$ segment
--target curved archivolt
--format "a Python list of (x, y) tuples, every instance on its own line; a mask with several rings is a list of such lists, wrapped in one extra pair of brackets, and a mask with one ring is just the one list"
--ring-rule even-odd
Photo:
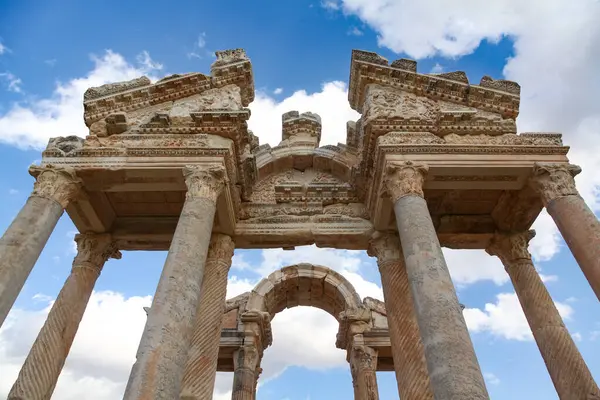
[(260, 282), (251, 292), (246, 305), (246, 310), (255, 310), (269, 313), (272, 319), (279, 311), (300, 305), (317, 307), (327, 312), (339, 320), (341, 311), (357, 310), (363, 304), (354, 288), (343, 276), (327, 267), (309, 264), (298, 264), (282, 268), (274, 272)]

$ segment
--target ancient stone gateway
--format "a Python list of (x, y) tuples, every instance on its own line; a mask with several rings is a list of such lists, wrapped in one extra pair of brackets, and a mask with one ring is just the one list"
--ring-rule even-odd
[[(270, 320), (281, 309), (306, 303), (329, 311), (340, 323), (336, 345), (347, 351), (357, 399), (378, 399), (375, 370), (394, 369), (401, 399), (485, 399), (489, 398), (441, 248), (484, 249), (503, 260), (560, 399), (598, 398), (600, 392), (533, 265), (528, 249), (532, 223), (544, 206), (552, 216), (595, 293), (600, 297), (600, 224), (579, 195), (573, 181), (580, 168), (570, 164), (559, 133), (516, 133), (520, 87), (514, 82), (485, 78), (471, 85), (465, 73), (420, 74), (415, 60), (388, 61), (374, 53), (353, 50), (349, 83), (349, 103), (362, 117), (347, 124), (347, 143), (320, 147), (321, 119), (316, 113), (290, 111), (282, 116), (282, 143), (274, 147), (260, 143), (247, 126), (254, 94), (253, 68), (243, 49), (218, 52), (209, 75), (194, 73), (169, 76), (153, 83), (146, 77), (89, 89), (84, 95), (84, 119), (90, 133), (83, 139), (73, 136), (50, 139), (39, 166), (29, 169), (36, 180), (32, 194), (0, 240), (0, 324), (5, 319), (60, 216), (65, 210), (78, 228), (77, 251), (72, 270), (32, 348), (9, 395), (9, 399), (50, 399), (97, 278), (106, 260), (128, 250), (169, 250), (123, 399), (210, 399), (217, 369), (234, 371), (233, 399), (254, 399), (262, 352), (271, 343)], [(227, 275), (235, 248), (292, 248), (312, 244), (325, 247), (365, 250), (378, 261), (386, 305), (371, 299), (361, 300), (345, 279), (325, 267), (300, 264), (274, 272), (247, 295), (225, 301)]]

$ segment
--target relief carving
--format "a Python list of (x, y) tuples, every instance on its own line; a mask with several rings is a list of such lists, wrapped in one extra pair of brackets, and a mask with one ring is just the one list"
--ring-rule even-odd
[(34, 176), (36, 180), (32, 194), (34, 196), (50, 199), (60, 204), (64, 210), (69, 203), (75, 199), (81, 190), (81, 180), (75, 175), (75, 169), (58, 167), (48, 165), (44, 167), (32, 166), (29, 169), (30, 175)]
[(121, 254), (116, 245), (109, 234), (78, 234), (74, 237), (77, 244), (77, 254), (73, 262), (73, 268), (90, 268), (95, 270), (99, 273), (106, 261), (110, 258), (121, 259)]
[(576, 188), (574, 177), (581, 172), (581, 167), (570, 164), (548, 164), (536, 163), (534, 167), (533, 175), (530, 179), (531, 186), (540, 196), (544, 205), (547, 206), (550, 202), (556, 198), (579, 194)]
[(429, 168), (423, 164), (414, 163), (410, 161), (400, 163), (392, 163), (387, 166), (385, 177), (385, 186), (394, 203), (400, 198), (411, 194), (423, 197), (423, 186), (425, 178)]
[(533, 230), (517, 233), (496, 233), (486, 249), (486, 252), (491, 255), (498, 256), (506, 267), (519, 260), (531, 260), (531, 255), (528, 249), (529, 241), (535, 237), (535, 231)]
[(213, 233), (209, 245), (207, 257), (207, 260), (220, 260), (229, 264), (230, 264), (234, 253), (235, 244), (231, 237), (223, 234)]
[(379, 118), (394, 119), (392, 118), (413, 119), (423, 121), (426, 123), (435, 123), (439, 111), (439, 107), (436, 101), (397, 89), (387, 88), (376, 84), (372, 84), (368, 86), (363, 109), (364, 110), (363, 117), (364, 124), (368, 125), (371, 120)]
[(88, 101), (92, 100), (109, 95), (126, 91), (134, 88), (138, 88), (150, 85), (151, 83), (150, 79), (146, 76), (142, 76), (142, 77), (123, 82), (112, 83), (101, 85), (103, 86), (88, 88), (84, 94), (84, 101)]
[(225, 168), (220, 165), (191, 165), (185, 167), (183, 170), (185, 181), (188, 188), (186, 199), (205, 198), (215, 202), (225, 186), (227, 178)]
[(50, 139), (46, 150), (56, 150), (60, 152), (62, 156), (67, 156), (83, 148), (84, 139), (77, 136), (68, 136), (66, 137), (58, 137)]

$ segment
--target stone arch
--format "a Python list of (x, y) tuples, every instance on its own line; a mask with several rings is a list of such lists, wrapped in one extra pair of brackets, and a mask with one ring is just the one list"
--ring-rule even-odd
[(319, 308), (327, 312), (339, 321), (348, 313), (353, 313), (362, 308), (362, 301), (353, 286), (343, 276), (327, 267), (305, 263), (285, 267), (274, 272), (257, 284), (250, 294), (246, 306), (246, 310), (265, 312), (269, 314), (271, 319), (280, 311), (297, 306), (311, 306)]

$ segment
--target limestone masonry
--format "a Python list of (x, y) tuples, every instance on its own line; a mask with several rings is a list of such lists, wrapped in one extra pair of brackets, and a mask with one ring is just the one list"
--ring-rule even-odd
[[(390, 62), (374, 53), (354, 50), (350, 64), (349, 103), (362, 117), (347, 123), (347, 142), (319, 147), (323, 127), (317, 113), (290, 111), (282, 115), (282, 140), (278, 146), (261, 145), (247, 125), (254, 96), (253, 69), (244, 49), (218, 51), (209, 75), (194, 73), (170, 75), (154, 83), (145, 77), (86, 90), (84, 119), (90, 133), (83, 139), (75, 136), (52, 138), (39, 164), (29, 170), (36, 180), (30, 198), (0, 240), (0, 324), (4, 321), (60, 216), (65, 210), (80, 232), (76, 237), (78, 252), (71, 271), (10, 393), (10, 400), (49, 400), (104, 262), (128, 250), (169, 250), (123, 400), (211, 400), (216, 371), (234, 371), (232, 400), (254, 400), (263, 352), (273, 341), (270, 320), (283, 309), (300, 305), (319, 307), (339, 321), (336, 346), (346, 351), (357, 400), (378, 400), (376, 370), (395, 371), (402, 400), (443, 400), (490, 399), (441, 249), (485, 249), (504, 263), (560, 399), (600, 399), (600, 391), (536, 271), (528, 249), (532, 223), (545, 206), (596, 294), (600, 299), (600, 224), (578, 193), (573, 178), (581, 170), (570, 163), (559, 133), (517, 133), (520, 88), (518, 83), (484, 77), (477, 85), (469, 82), (465, 73), (420, 74), (415, 61), (403, 59)], [(235, 248), (284, 248), (309, 245), (366, 251), (378, 261), (385, 300), (361, 299), (348, 281), (329, 267), (299, 263), (273, 272), (250, 292), (225, 301), (227, 277)]]

